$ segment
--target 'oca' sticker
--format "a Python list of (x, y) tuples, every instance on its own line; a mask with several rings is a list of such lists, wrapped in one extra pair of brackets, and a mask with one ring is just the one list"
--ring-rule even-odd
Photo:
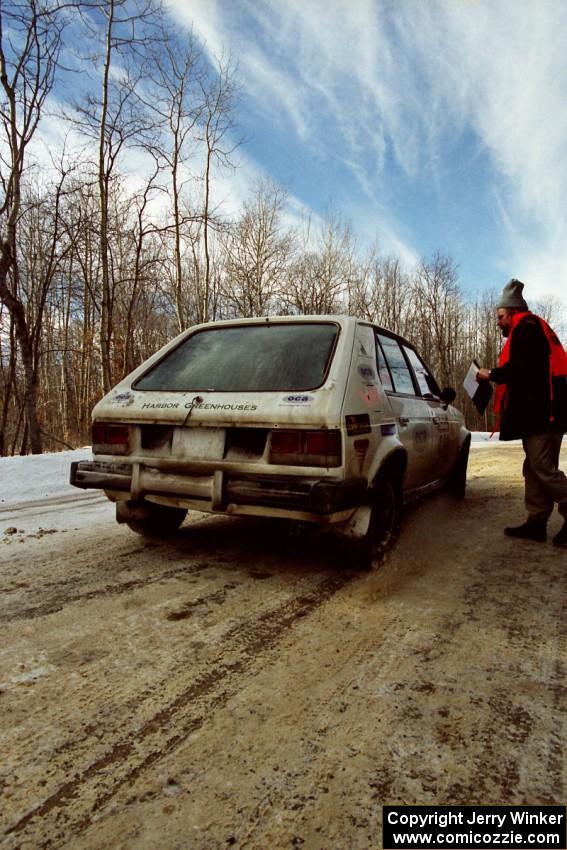
[(314, 399), (312, 395), (300, 393), (288, 394), (290, 395), (285, 396), (283, 400), (285, 404), (300, 405), (307, 404), (311, 403)]

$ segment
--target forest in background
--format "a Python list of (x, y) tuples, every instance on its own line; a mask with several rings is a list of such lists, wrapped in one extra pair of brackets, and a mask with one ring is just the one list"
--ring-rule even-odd
[[(258, 181), (237, 213), (222, 195), (223, 178), (234, 165), (239, 144), (237, 71), (228, 57), (208, 62), (192, 35), (175, 29), (161, 5), (153, 0), (90, 0), (74, 3), (27, 0), (0, 7), (0, 334), (0, 455), (57, 450), (89, 443), (91, 408), (112, 386), (177, 333), (197, 323), (243, 316), (346, 313), (371, 320), (414, 342), (442, 386), (453, 386), (470, 429), (491, 430), (491, 414), (480, 417), (462, 391), (462, 381), (473, 357), (488, 366), (496, 364), (502, 340), (495, 326), (494, 307), (498, 292), (488, 291), (471, 302), (460, 286), (457, 261), (441, 251), (408, 270), (398, 258), (381, 252), (379, 232), (373, 248), (362, 250), (348, 222), (333, 210), (322, 220), (291, 226), (286, 211), (286, 189), (268, 180)], [(561, 304), (552, 298), (531, 306), (563, 333)], [(51, 130), (48, 155), (36, 142)], [(52, 134), (54, 124), (66, 134)]]

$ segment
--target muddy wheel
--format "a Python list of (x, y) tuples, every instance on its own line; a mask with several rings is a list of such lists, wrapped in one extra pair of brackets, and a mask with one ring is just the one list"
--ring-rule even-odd
[(463, 445), (460, 451), (458, 459), (452, 472), (449, 487), (451, 493), (455, 499), (460, 500), (464, 499), (466, 490), (467, 478), (467, 472), (470, 444), (470, 440), (467, 440)]
[(377, 481), (372, 494), (371, 515), (368, 531), (358, 545), (358, 559), (361, 566), (366, 569), (371, 569), (379, 566), (385, 555), (393, 546), (398, 536), (400, 528), (402, 501), (401, 484), (399, 478), (392, 474), (384, 474)]
[(167, 506), (147, 502), (121, 501), (116, 504), (116, 518), (119, 523), (125, 523), (132, 531), (145, 537), (154, 538), (161, 538), (166, 537), (179, 528), (183, 522), (187, 513), (186, 509)]

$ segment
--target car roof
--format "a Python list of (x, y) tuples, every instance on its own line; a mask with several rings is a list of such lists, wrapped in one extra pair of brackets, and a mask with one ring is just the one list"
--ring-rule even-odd
[(192, 326), (188, 331), (192, 332), (213, 327), (223, 327), (253, 324), (307, 323), (322, 323), (331, 322), (346, 326), (353, 323), (367, 325), (386, 335), (394, 338), (411, 348), (415, 350), (415, 345), (396, 332), (381, 326), (367, 319), (345, 314), (302, 314), (300, 315), (283, 315), (244, 317), (214, 321)]

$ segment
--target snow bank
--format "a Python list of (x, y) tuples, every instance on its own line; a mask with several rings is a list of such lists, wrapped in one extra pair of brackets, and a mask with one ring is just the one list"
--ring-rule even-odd
[(72, 461), (91, 459), (90, 446), (71, 451), (0, 458), (0, 507), (6, 508), (12, 505), (32, 501), (77, 495), (82, 492), (69, 484), (70, 465)]
[(69, 484), (70, 465), (72, 461), (92, 459), (90, 446), (75, 450), (56, 453), (0, 458), (0, 542), (4, 545), (24, 542), (24, 538), (30, 536), (42, 537), (53, 532), (90, 527), (97, 522), (114, 522), (114, 507), (100, 490), (79, 490)]

